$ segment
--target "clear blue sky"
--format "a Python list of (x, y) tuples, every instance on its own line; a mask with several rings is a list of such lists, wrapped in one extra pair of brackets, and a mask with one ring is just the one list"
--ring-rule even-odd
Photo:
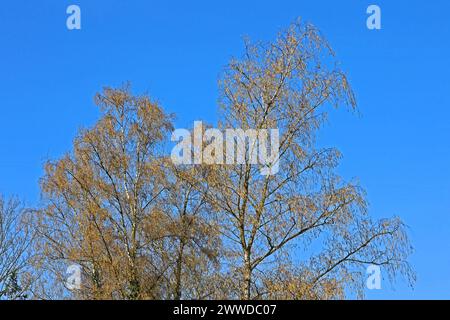
[[(319, 27), (334, 48), (356, 92), (362, 116), (355, 116), (343, 110), (333, 114), (323, 134), (324, 143), (339, 147), (344, 154), (340, 170), (347, 179), (357, 177), (367, 191), (372, 215), (377, 217), (400, 215), (409, 226), (416, 252), (411, 259), (419, 277), (414, 292), (400, 282), (393, 291), (385, 281), (382, 291), (368, 292), (368, 298), (450, 298), (450, 42), (450, 2), (446, 0), (424, 1), (361, 0), (347, 1), (304, 0), (284, 1), (196, 1), (42, 0), (38, 1), (10, 0), (0, 3), (0, 192), (8, 195), (16, 194), (32, 205), (39, 203), (38, 179), (42, 174), (42, 164), (46, 159), (57, 157), (70, 149), (72, 140), (79, 127), (92, 125), (99, 115), (92, 101), (93, 94), (105, 85), (116, 86), (127, 80), (132, 81), (136, 92), (147, 91), (164, 105), (166, 109), (178, 115), (177, 126), (187, 126), (197, 119), (216, 120), (217, 76), (231, 56), (239, 56), (242, 52), (242, 37), (247, 35), (254, 39), (271, 40), (275, 34), (299, 16)], [(371, 3), (380, 5), (382, 12), (382, 31), (369, 31), (366, 27), (366, 8)], [(72, 4), (80, 5), (82, 14), (82, 30), (69, 31), (66, 27), (66, 7)]]

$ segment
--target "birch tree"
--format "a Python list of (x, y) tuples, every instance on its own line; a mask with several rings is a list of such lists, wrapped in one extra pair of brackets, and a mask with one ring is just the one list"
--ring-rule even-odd
[(65, 270), (69, 264), (79, 264), (83, 271), (82, 289), (75, 291), (75, 297), (94, 299), (129, 299), (160, 298), (164, 296), (160, 284), (168, 267), (160, 251), (165, 234), (164, 225), (166, 216), (160, 210), (157, 199), (165, 192), (164, 176), (162, 168), (162, 142), (171, 128), (171, 117), (165, 114), (159, 105), (145, 96), (133, 96), (128, 85), (118, 89), (107, 88), (94, 98), (102, 113), (101, 118), (92, 129), (82, 130), (74, 142), (74, 149), (60, 160), (46, 163), (46, 173), (41, 182), (43, 193), (47, 206), (42, 212), (41, 221), (42, 248), (52, 270), (63, 284)]
[[(226, 68), (220, 82), (221, 128), (260, 129), (280, 129), (279, 172), (271, 175), (261, 175), (261, 165), (251, 164), (248, 151), (244, 164), (213, 166), (204, 191), (213, 208), (228, 250), (224, 278), (235, 280), (226, 282), (230, 297), (245, 299), (299, 299), (344, 298), (349, 290), (362, 295), (364, 285), (365, 267), (370, 264), (382, 266), (388, 275), (404, 274), (410, 281), (414, 277), (406, 259), (411, 251), (403, 223), (398, 218), (375, 220), (368, 215), (364, 191), (357, 183), (345, 181), (336, 171), (342, 153), (334, 148), (319, 148), (316, 137), (331, 108), (343, 107), (356, 110), (356, 101), (344, 72), (340, 70), (332, 49), (317, 29), (311, 25), (296, 22), (284, 31), (272, 42), (245, 42), (245, 53), (241, 59), (233, 59)], [(247, 144), (247, 151), (253, 146)]]

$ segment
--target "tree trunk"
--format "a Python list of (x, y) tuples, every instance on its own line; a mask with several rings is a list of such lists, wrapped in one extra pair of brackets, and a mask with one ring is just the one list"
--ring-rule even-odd
[(175, 292), (174, 299), (176, 300), (180, 300), (181, 298), (181, 292), (182, 272), (182, 266), (183, 262), (184, 248), (185, 244), (184, 241), (180, 241), (179, 255), (177, 261), (175, 276), (176, 283), (175, 288)]
[(242, 299), (245, 300), (250, 300), (251, 298), (251, 290), (252, 274), (252, 270), (250, 260), (250, 253), (248, 249), (244, 253), (244, 261), (243, 280)]

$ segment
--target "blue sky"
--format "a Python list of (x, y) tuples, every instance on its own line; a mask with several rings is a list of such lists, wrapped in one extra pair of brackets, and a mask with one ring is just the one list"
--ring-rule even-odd
[[(450, 1), (387, 1), (382, 0), (328, 1), (323, 0), (267, 1), (196, 1), (42, 0), (38, 1), (10, 0), (0, 4), (0, 193), (18, 195), (32, 205), (38, 204), (40, 199), (38, 183), (44, 161), (68, 151), (78, 128), (92, 125), (99, 116), (93, 104), (93, 95), (105, 85), (116, 86), (127, 80), (132, 81), (135, 92), (146, 91), (161, 102), (168, 111), (177, 113), (177, 126), (188, 126), (196, 119), (216, 120), (217, 80), (223, 67), (231, 57), (242, 54), (242, 37), (248, 35), (253, 39), (270, 40), (298, 16), (316, 25), (331, 43), (356, 93), (361, 115), (355, 115), (343, 110), (333, 113), (321, 136), (323, 143), (337, 147), (345, 154), (339, 171), (348, 179), (357, 178), (367, 190), (371, 214), (376, 217), (399, 215), (409, 225), (415, 252), (411, 259), (417, 273), (418, 281), (413, 291), (400, 281), (393, 289), (384, 281), (382, 290), (367, 292), (369, 298), (450, 298), (450, 95), (450, 25), (449, 21)], [(69, 31), (66, 27), (66, 7), (74, 3), (81, 7), (82, 30)], [(371, 4), (378, 4), (382, 11), (382, 30), (367, 30), (366, 25), (366, 8)]]

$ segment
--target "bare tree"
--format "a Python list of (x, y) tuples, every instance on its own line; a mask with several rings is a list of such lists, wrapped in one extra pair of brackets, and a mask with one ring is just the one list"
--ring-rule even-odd
[[(232, 60), (226, 69), (221, 82), (221, 128), (260, 129), (278, 128), (280, 133), (279, 173), (271, 175), (261, 175), (260, 170), (264, 165), (252, 165), (247, 151), (244, 164), (213, 166), (203, 189), (213, 208), (228, 251), (223, 275), (230, 297), (246, 299), (257, 298), (315, 298), (343, 298), (347, 288), (361, 294), (363, 286), (364, 264), (383, 265), (390, 275), (401, 273), (412, 279), (413, 275), (406, 259), (411, 251), (402, 222), (398, 218), (374, 221), (368, 216), (364, 192), (357, 184), (345, 182), (335, 171), (342, 154), (332, 148), (318, 148), (315, 137), (326, 117), (327, 108), (345, 105), (352, 109), (356, 108), (355, 98), (345, 75), (337, 66), (333, 51), (315, 27), (298, 22), (292, 25), (272, 43), (251, 43), (247, 40), (243, 58)], [(248, 152), (255, 146), (249, 142), (246, 146)]]
[(30, 210), (23, 207), (20, 201), (14, 198), (7, 200), (0, 194), (0, 299), (24, 299), (28, 297), (28, 291), (31, 284), (31, 260), (33, 256), (32, 245), (34, 237), (34, 232), (29, 224)]

